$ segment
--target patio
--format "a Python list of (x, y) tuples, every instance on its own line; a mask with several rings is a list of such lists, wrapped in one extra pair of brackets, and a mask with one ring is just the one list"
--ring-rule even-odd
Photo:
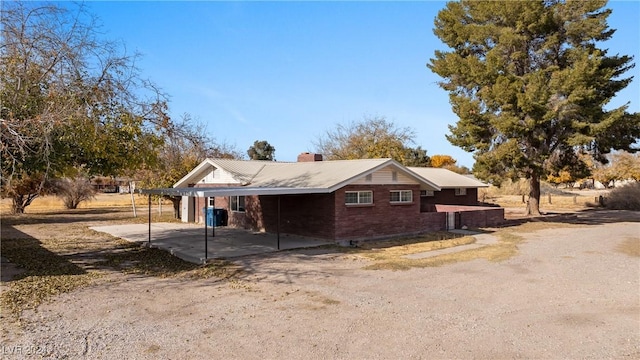
[(91, 227), (94, 231), (104, 232), (131, 242), (136, 242), (164, 250), (186, 261), (201, 264), (210, 259), (229, 258), (301, 248), (315, 247), (334, 243), (325, 240), (285, 234), (275, 234), (260, 232), (253, 232), (241, 229), (222, 227), (207, 227), (205, 236), (205, 227), (201, 225), (182, 223), (152, 223), (151, 225), (145, 224), (114, 225)]

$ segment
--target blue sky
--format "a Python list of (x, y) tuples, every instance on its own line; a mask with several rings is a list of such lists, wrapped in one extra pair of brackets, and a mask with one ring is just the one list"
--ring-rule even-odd
[[(447, 154), (457, 159), (459, 165), (473, 166), (473, 156), (448, 143), (444, 136), (457, 119), (450, 109), (447, 93), (437, 86), (438, 77), (425, 66), (436, 49), (445, 49), (432, 32), (434, 18), (445, 2), (436, 1), (408, 2), (226, 2), (208, 1), (182, 2), (147, 1), (128, 2), (88, 2), (89, 11), (100, 18), (106, 38), (125, 42), (128, 52), (139, 51), (144, 55), (138, 65), (144, 74), (170, 95), (170, 116), (177, 118), (186, 113), (207, 126), (207, 130), (217, 141), (229, 143), (244, 153), (255, 140), (266, 140), (276, 148), (275, 158), (280, 161), (294, 161), (300, 152), (314, 150), (313, 142), (334, 126), (369, 116), (384, 116), (400, 127), (409, 127), (415, 131), (415, 146), (422, 146), (430, 155)], [(608, 4), (613, 11), (608, 24), (618, 30), (613, 39), (600, 47), (610, 48), (610, 52), (632, 55), (640, 62), (640, 1), (613, 1)], [(640, 111), (640, 64), (628, 74), (636, 76), (633, 82), (611, 105), (630, 103), (630, 111)]]

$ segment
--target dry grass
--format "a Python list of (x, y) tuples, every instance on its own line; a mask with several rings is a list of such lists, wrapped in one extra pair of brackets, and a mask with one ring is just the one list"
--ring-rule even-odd
[[(120, 194), (98, 193), (94, 199), (89, 201), (83, 202), (78, 206), (78, 209), (85, 209), (108, 208), (120, 207), (131, 208), (132, 206), (130, 194)], [(59, 198), (55, 196), (42, 196), (35, 199), (26, 209), (26, 213), (33, 213), (50, 212), (56, 210), (66, 210), (63, 201)], [(11, 209), (12, 200), (8, 198), (0, 199), (0, 213), (5, 214), (9, 214)], [(134, 199), (137, 207), (142, 209), (148, 206), (148, 196), (138, 195), (134, 195)], [(171, 201), (163, 200), (162, 204), (163, 208), (163, 212), (172, 213), (172, 208)], [(151, 205), (158, 207), (158, 200), (153, 200)]]
[[(59, 294), (71, 291), (80, 287), (89, 285), (100, 276), (99, 272), (84, 268), (70, 261), (67, 257), (59, 255), (42, 245), (38, 240), (31, 238), (8, 239), (3, 237), (2, 242), (0, 243), (2, 255), (15, 265), (24, 270), (4, 290), (0, 296), (0, 304), (3, 310), (3, 315), (11, 314), (18, 319), (23, 310), (34, 309), (43, 302)], [(52, 241), (51, 248), (64, 249), (68, 251), (68, 247)]]
[[(541, 186), (540, 207), (542, 212), (555, 211), (575, 211), (582, 210), (596, 206), (600, 195), (606, 196), (609, 190), (582, 190), (559, 187), (555, 187), (543, 182)], [(522, 179), (516, 183), (509, 180), (505, 181), (500, 188), (492, 186), (478, 190), (478, 201), (495, 204), (508, 208), (526, 208), (526, 201), (528, 200), (529, 186), (526, 180)]]
[(230, 262), (221, 260), (210, 262), (204, 266), (187, 262), (165, 251), (155, 248), (149, 248), (135, 244), (126, 241), (120, 240), (118, 245), (114, 250), (106, 254), (104, 260), (97, 263), (98, 266), (110, 269), (117, 269), (123, 273), (159, 277), (164, 278), (169, 277), (204, 278), (214, 277), (224, 279), (230, 278), (239, 274), (241, 270), (239, 266), (237, 266)]
[(634, 257), (640, 257), (640, 237), (633, 238), (629, 237), (619, 244), (616, 249), (620, 252)]
[[(549, 211), (568, 210), (577, 211), (586, 209), (592, 207), (594, 203), (598, 203), (596, 197), (586, 194), (580, 194), (578, 193), (573, 195), (551, 195), (551, 202), (549, 202), (549, 195), (544, 195), (540, 197), (540, 205), (541, 211)], [(525, 203), (523, 203), (521, 195), (496, 195), (491, 197), (487, 197), (485, 201), (489, 203), (500, 205), (501, 207), (510, 208), (519, 207), (526, 208), (526, 202), (527, 198), (525, 195)]]
[(435, 241), (423, 240), (419, 242), (419, 238), (414, 242), (406, 244), (393, 244), (388, 247), (380, 249), (373, 247), (369, 249), (359, 249), (359, 255), (374, 261), (369, 265), (365, 266), (365, 269), (376, 270), (408, 270), (412, 268), (434, 267), (443, 265), (480, 259), (496, 262), (504, 261), (518, 254), (518, 244), (522, 242), (524, 238), (517, 234), (534, 232), (542, 230), (572, 226), (572, 224), (544, 222), (529, 222), (518, 226), (500, 229), (491, 235), (498, 237), (498, 242), (494, 244), (426, 258), (416, 259), (405, 258), (406, 255), (476, 243), (476, 239), (471, 236)]
[(443, 232), (437, 232), (432, 234), (427, 234), (423, 236), (403, 239), (391, 240), (375, 242), (365, 242), (360, 246), (359, 251), (368, 258), (378, 261), (382, 261), (406, 255), (449, 248), (457, 246), (470, 244), (476, 241), (473, 237), (458, 235), (458, 234)]
[(610, 209), (627, 210), (632, 210), (636, 211), (640, 210), (640, 182), (633, 182), (620, 187), (617, 187), (610, 192), (605, 201), (605, 206)]
[(28, 309), (34, 309), (59, 294), (67, 292), (108, 279), (109, 275), (119, 273), (158, 277), (232, 279), (240, 273), (241, 268), (229, 262), (218, 261), (203, 265), (189, 263), (158, 249), (142, 247), (88, 228), (98, 223), (109, 224), (147, 221), (147, 217), (132, 218), (130, 212), (120, 209), (95, 212), (83, 210), (68, 211), (61, 214), (51, 214), (41, 213), (2, 217), (2, 240), (0, 248), (3, 257), (23, 271), (12, 280), (3, 284), (3, 291), (0, 297), (3, 317), (11, 318), (19, 321), (21, 313)]

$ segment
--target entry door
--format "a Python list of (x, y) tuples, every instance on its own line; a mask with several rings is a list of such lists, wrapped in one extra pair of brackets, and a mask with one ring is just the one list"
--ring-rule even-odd
[(447, 222), (446, 220), (447, 226), (447, 230), (451, 230), (456, 228), (455, 224), (456, 222), (456, 213), (454, 212), (447, 212)]

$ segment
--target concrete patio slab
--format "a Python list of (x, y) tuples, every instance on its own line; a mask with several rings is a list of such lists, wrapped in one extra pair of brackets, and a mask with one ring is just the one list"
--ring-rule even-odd
[(151, 223), (151, 241), (149, 245), (149, 224), (135, 224), (100, 226), (91, 227), (91, 229), (109, 234), (132, 242), (136, 242), (165, 250), (184, 260), (195, 263), (204, 263), (207, 259), (230, 258), (292, 249), (314, 247), (331, 244), (332, 242), (320, 239), (284, 234), (280, 234), (280, 248), (277, 247), (277, 234), (253, 232), (242, 229), (219, 227), (207, 229), (207, 256), (205, 256), (205, 229), (203, 225), (180, 223)]

